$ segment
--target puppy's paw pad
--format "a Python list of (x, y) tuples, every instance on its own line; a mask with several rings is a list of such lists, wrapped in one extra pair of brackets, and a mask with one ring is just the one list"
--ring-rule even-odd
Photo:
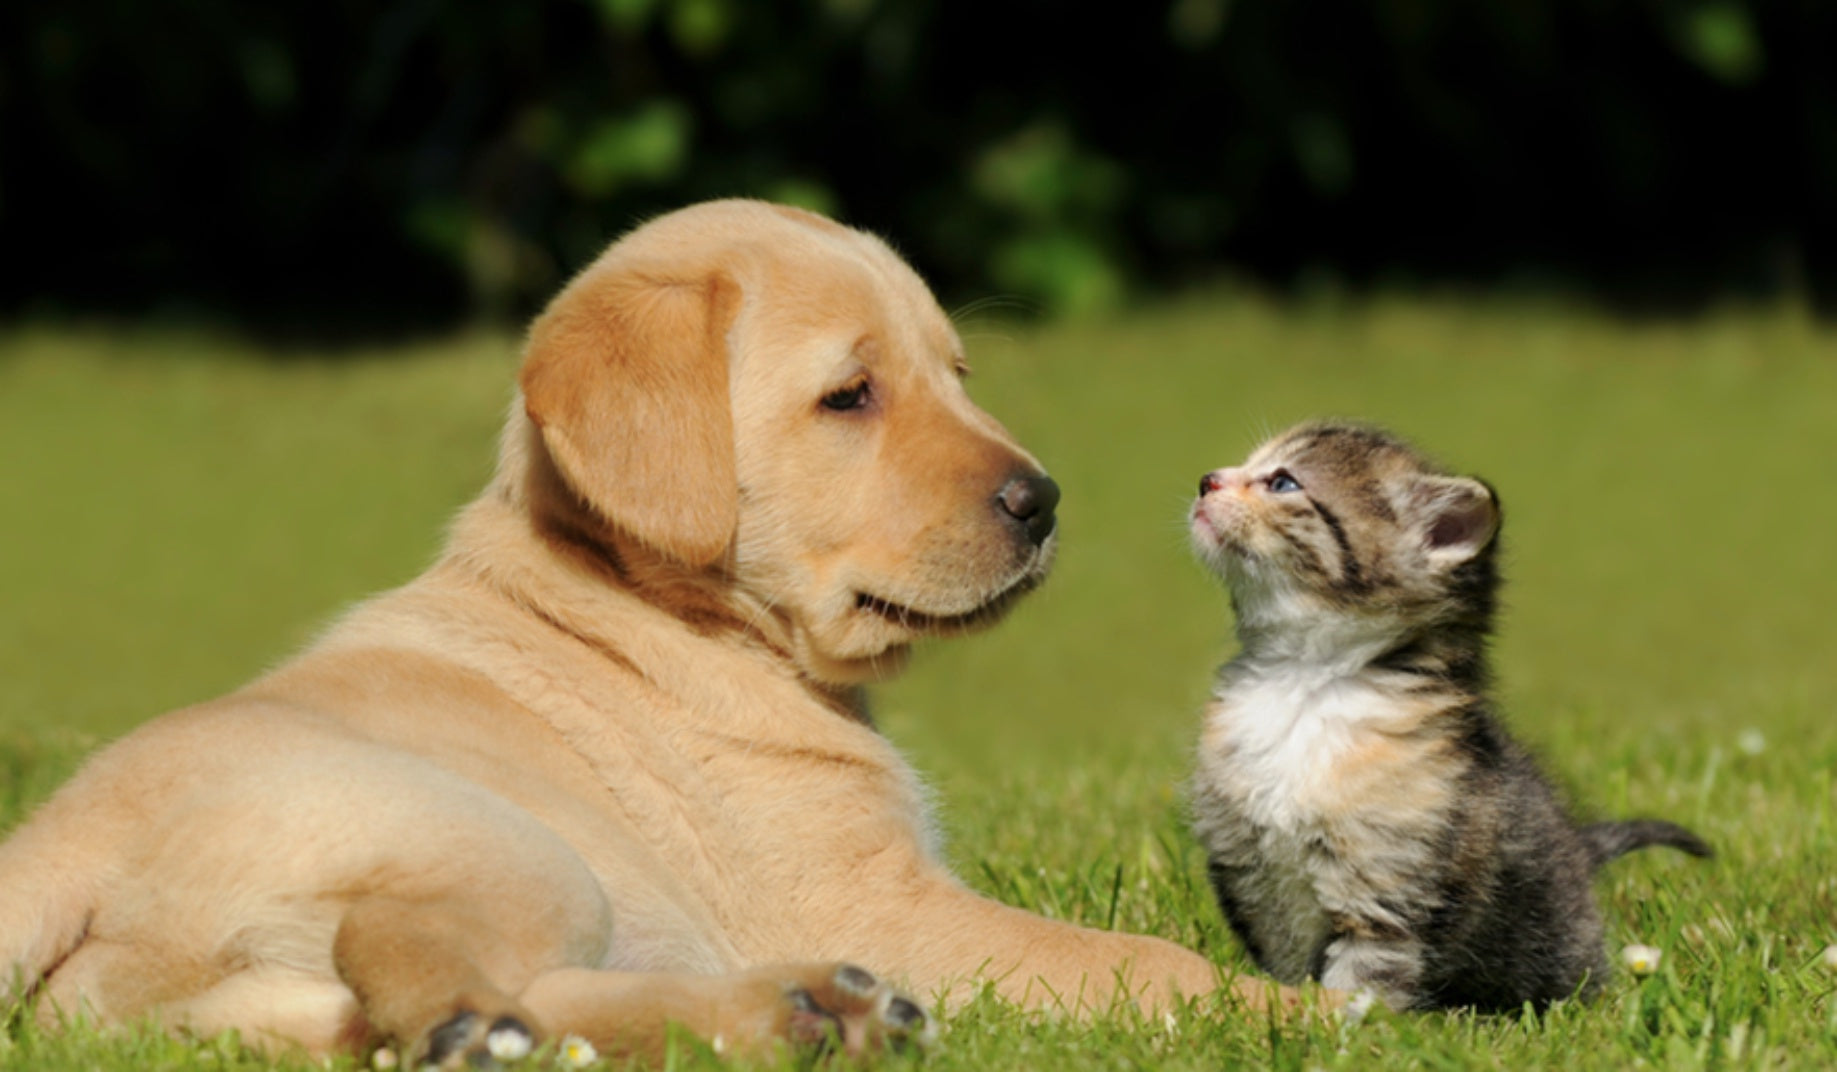
[(468, 1010), (462, 1010), (430, 1031), (420, 1057), (414, 1066), (420, 1069), (432, 1068), (441, 1069), (457, 1067), (474, 1040), (479, 1028), (479, 1016)]
[(445, 1070), (465, 1068), (491, 1069), (522, 1060), (530, 1055), (536, 1044), (535, 1033), (514, 1016), (501, 1016), (486, 1025), (482, 1017), (472, 1011), (463, 1009), (430, 1031), (416, 1068)]
[(536, 1046), (534, 1036), (529, 1028), (513, 1017), (505, 1016), (494, 1022), (485, 1037), (485, 1048), (492, 1058), (500, 1061), (511, 1062), (519, 1061), (529, 1056)]
[(930, 1018), (916, 1003), (904, 997), (893, 994), (880, 1011), (881, 1020), (891, 1030), (913, 1035), (923, 1034), (931, 1031), (933, 1027)]
[(891, 994), (877, 1009), (882, 1034), (890, 1048), (902, 1050), (912, 1048), (924, 1049), (932, 1046), (937, 1040), (937, 1022), (914, 1001), (902, 995)]
[(846, 1041), (846, 1025), (839, 1014), (821, 1005), (810, 990), (798, 986), (788, 991), (786, 996), (792, 1008), (786, 1023), (786, 1034), (796, 1047), (824, 1052)]
[(833, 977), (833, 984), (839, 992), (858, 998), (870, 997), (879, 991), (881, 987), (879, 980), (868, 971), (852, 964), (845, 964), (837, 968)]

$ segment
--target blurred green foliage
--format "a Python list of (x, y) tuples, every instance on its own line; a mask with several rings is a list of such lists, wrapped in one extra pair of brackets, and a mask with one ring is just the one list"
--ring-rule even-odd
[(1185, 284), (1231, 267), (1270, 279), (1557, 281), (1637, 296), (1816, 293), (1837, 228), (1836, 6), (1787, 0), (1166, 0), (1077, 8), (1048, 0), (969, 5), (919, 0), (559, 0), (512, 4), (74, 0), (28, 0), (0, 10), (0, 248), (0, 311), (205, 309), (265, 316), (445, 319), (469, 311), (520, 316), (634, 220), (703, 197), (739, 194), (795, 200), (889, 234), (951, 300), (994, 291), (1070, 312), (1109, 308), (1134, 289)]

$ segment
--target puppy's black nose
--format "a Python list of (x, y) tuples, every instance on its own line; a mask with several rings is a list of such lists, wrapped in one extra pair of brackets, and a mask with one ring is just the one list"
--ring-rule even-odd
[(1029, 538), (1036, 546), (1044, 543), (1054, 530), (1056, 523), (1054, 512), (1061, 496), (1059, 486), (1050, 478), (1043, 475), (1023, 475), (1012, 478), (998, 493), (997, 500), (1001, 509), (1023, 526)]

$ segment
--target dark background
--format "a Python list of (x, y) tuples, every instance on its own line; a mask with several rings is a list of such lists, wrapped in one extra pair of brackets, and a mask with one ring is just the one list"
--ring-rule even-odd
[(1276, 288), (1465, 286), (1573, 290), (1628, 308), (1670, 310), (1733, 299), (1805, 299), (1828, 310), (1837, 282), (1837, 4), (1808, 0), (1155, 0), (1096, 5), (1050, 0), (554, 0), (546, 2), (135, 0), (15, 3), (0, 13), (0, 316), (197, 316), (294, 331), (434, 327), (464, 319), (522, 316), (615, 235), (649, 214), (706, 197), (744, 193), (800, 202), (890, 236), (951, 303), (988, 295), (1075, 313), (1232, 274)]

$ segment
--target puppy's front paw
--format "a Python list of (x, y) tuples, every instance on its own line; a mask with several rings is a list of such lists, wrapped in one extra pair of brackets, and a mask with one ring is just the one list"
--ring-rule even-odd
[(821, 1053), (832, 1050), (853, 1054), (930, 1045), (936, 1038), (936, 1022), (915, 1001), (890, 987), (867, 971), (851, 964), (789, 969), (795, 976), (783, 982), (782, 1037), (798, 1048)]

